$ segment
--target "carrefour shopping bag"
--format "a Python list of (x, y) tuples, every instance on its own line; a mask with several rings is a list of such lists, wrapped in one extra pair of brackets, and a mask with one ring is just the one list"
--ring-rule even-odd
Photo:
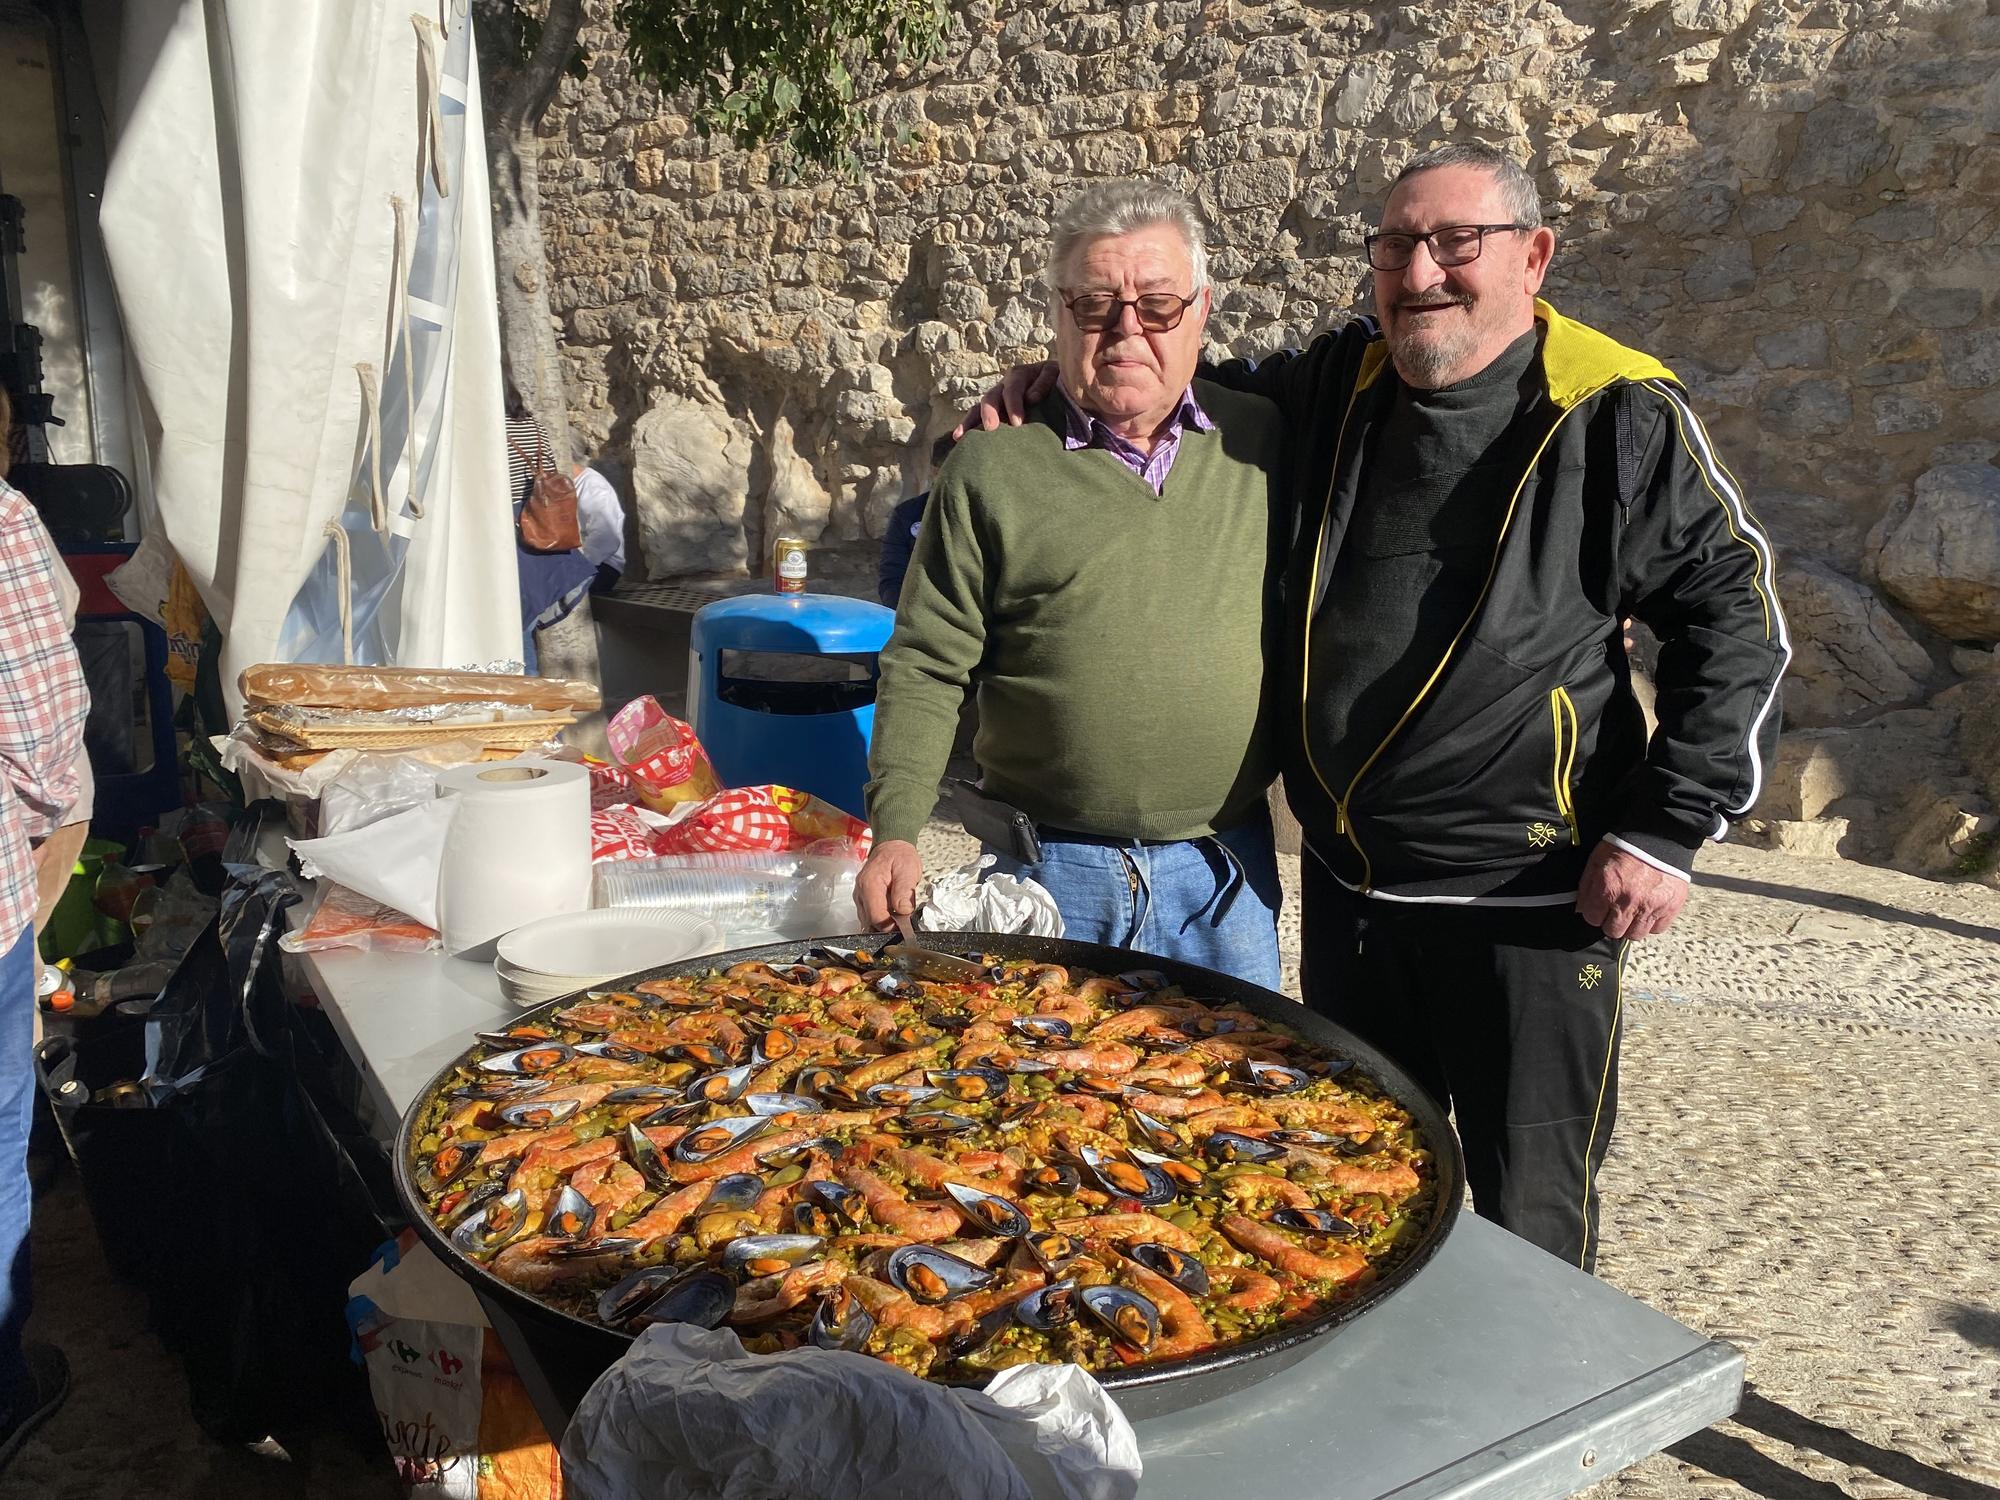
[(368, 1270), (351, 1284), (347, 1314), (357, 1357), (366, 1369), (390, 1455), (402, 1484), (439, 1500), (560, 1500), (562, 1488), (557, 1450), (471, 1291), (406, 1229), (396, 1241), (385, 1244)]

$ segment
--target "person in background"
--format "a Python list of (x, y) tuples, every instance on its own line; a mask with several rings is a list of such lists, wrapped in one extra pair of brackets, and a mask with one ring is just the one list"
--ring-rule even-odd
[(625, 510), (612, 480), (585, 460), (589, 450), (586, 438), (579, 430), (571, 429), (572, 477), (578, 499), (579, 523), (582, 540), (581, 552), (598, 570), (588, 592), (608, 593), (615, 587), (625, 568)]
[[(517, 528), (517, 556), (523, 636), (523, 662), (526, 673), (535, 674), (539, 665), (535, 633), (564, 619), (586, 595), (598, 572), (581, 548), (561, 553), (537, 553), (520, 544)], [(517, 522), (532, 489), (536, 475), (555, 466), (554, 454), (543, 427), (528, 409), (510, 374), (504, 378), (507, 441), (509, 450), (510, 499)]]
[(1024, 426), (968, 436), (940, 472), (881, 663), (866, 808), (877, 839), (854, 887), (858, 915), (873, 928), (912, 911), (923, 865), (915, 841), (936, 804), (966, 688), (976, 687), (981, 721), (973, 750), (983, 777), (970, 805), (1002, 873), (1033, 878), (1055, 898), (1069, 938), (1138, 949), (1275, 985), (1279, 972), (1275, 919), (1281, 895), (1266, 793), (1275, 770), (1274, 709), (1265, 696), (1267, 594), (1280, 558), (1284, 434), (1274, 405), (1193, 379), (1209, 308), (1203, 224), (1181, 195), (1156, 183), (1112, 182), (1083, 191), (1057, 215), (1048, 259), (1062, 379)]
[[(30, 1304), (29, 1229), (32, 1196), (26, 1162), (33, 1096), (32, 1045), (37, 967), (34, 928), (37, 898), (34, 846), (64, 825), (80, 793), (76, 774), (89, 702), (81, 665), (64, 623), (62, 594), (52, 566), (54, 547), (27, 499), (5, 483), (6, 459), (0, 455), (0, 1264), (0, 1466), (9, 1461), (29, 1434), (61, 1405), (69, 1389), (69, 1365), (58, 1348), (23, 1340)], [(12, 421), (8, 401), (0, 391), (0, 431)]]
[[(929, 483), (924, 491), (899, 503), (893, 510), (883, 533), (877, 583), (878, 600), (891, 610), (897, 606), (929, 499)], [(932, 483), (954, 444), (954, 438), (948, 433), (939, 437), (930, 447), (927, 477)]]

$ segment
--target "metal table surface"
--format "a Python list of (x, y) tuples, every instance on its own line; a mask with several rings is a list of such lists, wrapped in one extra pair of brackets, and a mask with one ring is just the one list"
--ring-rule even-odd
[[(1551, 1497), (1570, 1494), (1734, 1412), (1742, 1389), (1743, 1357), (1467, 1213), (1432, 1262), (1399, 1293), (1330, 1338), (1322, 1350), (1270, 1381), (1188, 1412), (1136, 1424), (1145, 1468), (1143, 1500), (1258, 1494), (1419, 1500), (1431, 1497)], [(390, 1128), (434, 1073), (462, 1050), (470, 1033), (513, 1017), (490, 965), (434, 955), (330, 952), (304, 956), (307, 975)], [(562, 1388), (538, 1366), (513, 1320), (487, 1307), (552, 1433), (564, 1427), (580, 1391)]]

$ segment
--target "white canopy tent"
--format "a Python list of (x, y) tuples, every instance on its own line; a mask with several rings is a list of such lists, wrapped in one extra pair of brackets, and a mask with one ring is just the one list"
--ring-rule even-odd
[(222, 680), (231, 694), (240, 668), (267, 659), (457, 666), (518, 658), (521, 638), (506, 468), (489, 205), (477, 73), (464, 0), (86, 0), (86, 23), (104, 95), (110, 156), (101, 219), (149, 449), (154, 504), (145, 529), (172, 544), (225, 635)]

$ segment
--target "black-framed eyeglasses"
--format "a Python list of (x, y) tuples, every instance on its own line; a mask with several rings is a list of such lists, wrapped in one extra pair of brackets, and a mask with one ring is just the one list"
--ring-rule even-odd
[(1179, 325), (1187, 309), (1201, 295), (1199, 289), (1185, 298), (1169, 292), (1146, 293), (1132, 299), (1121, 299), (1109, 292), (1087, 292), (1059, 295), (1081, 331), (1094, 332), (1109, 330), (1117, 326), (1126, 307), (1134, 308), (1141, 330), (1149, 332), (1171, 331)]
[(1387, 232), (1365, 236), (1363, 242), (1370, 265), (1376, 270), (1389, 271), (1404, 269), (1409, 265), (1419, 244), (1426, 245), (1435, 263), (1442, 267), (1463, 265), (1477, 259), (1482, 252), (1485, 235), (1496, 232), (1526, 231), (1534, 227), (1515, 223), (1445, 226), (1427, 233)]

